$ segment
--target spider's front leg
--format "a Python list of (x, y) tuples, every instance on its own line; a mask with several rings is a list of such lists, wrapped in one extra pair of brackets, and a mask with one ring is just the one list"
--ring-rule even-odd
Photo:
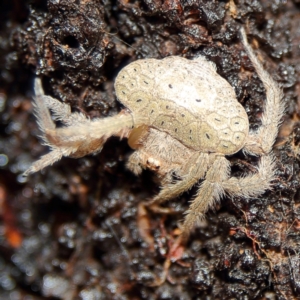
[(261, 155), (270, 153), (278, 133), (278, 129), (285, 109), (285, 105), (282, 101), (283, 95), (281, 90), (277, 84), (268, 73), (264, 70), (262, 65), (257, 58), (249, 44), (247, 40), (246, 33), (242, 27), (241, 32), (242, 42), (253, 65), (266, 90), (266, 101), (263, 115), (261, 120), (262, 124), (257, 132), (251, 132), (244, 148), (244, 151), (257, 155)]
[[(29, 169), (24, 174), (25, 176), (38, 171), (62, 158), (63, 156), (80, 157), (100, 151), (106, 140), (111, 136), (118, 136), (122, 137), (130, 131), (134, 125), (133, 116), (127, 112), (122, 112), (115, 116), (102, 119), (96, 119), (92, 120), (79, 113), (71, 113), (69, 106), (61, 103), (57, 100), (49, 96), (45, 96), (42, 88), (40, 78), (35, 80), (35, 100), (34, 104), (35, 114), (37, 118), (39, 127), (42, 133), (41, 137), (46, 145), (51, 148), (51, 152), (45, 155), (37, 161), (33, 163)], [(53, 111), (54, 119), (60, 121), (67, 126), (57, 128), (52, 119), (49, 110)], [(140, 120), (134, 120), (137, 122)]]

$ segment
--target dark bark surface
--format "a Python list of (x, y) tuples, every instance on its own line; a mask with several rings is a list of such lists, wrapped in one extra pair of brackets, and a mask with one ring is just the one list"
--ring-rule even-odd
[[(0, 229), (0, 299), (290, 299), (300, 299), (300, 205), (299, 195), (300, 95), (300, 2), (296, 0), (276, 1), (257, 1), (153, 0), (133, 1), (85, 0), (12, 1), (4, 0), (0, 3)], [(41, 172), (26, 179), (21, 175), (33, 161), (48, 151), (38, 140), (38, 131), (31, 104), (33, 80), (36, 75), (42, 78), (46, 93), (71, 105), (73, 111), (80, 111), (92, 118), (114, 115), (122, 108), (115, 98), (113, 84), (115, 76), (122, 67), (137, 59), (151, 57), (160, 58), (170, 55), (180, 55), (191, 59), (200, 54), (215, 62), (219, 73), (234, 87), (238, 99), (246, 109), (252, 129), (259, 126), (265, 98), (264, 89), (243, 49), (238, 32), (240, 25), (245, 27), (252, 46), (265, 67), (283, 88), (287, 109), (284, 122), (274, 149), (277, 163), (277, 176), (272, 190), (255, 199), (233, 198), (225, 197), (215, 210), (208, 213), (206, 221), (192, 234), (180, 260), (167, 265), (169, 250), (178, 233), (178, 224), (193, 194), (193, 190), (170, 202), (166, 206), (177, 210), (179, 214), (165, 215), (151, 213), (144, 215), (138, 213), (140, 202), (149, 199), (159, 191), (159, 186), (150, 171), (137, 178), (125, 168), (126, 160), (131, 151), (125, 140), (110, 139), (100, 154), (77, 159), (66, 158)], [(239, 153), (231, 157), (232, 175), (236, 176), (255, 171), (258, 159)]]

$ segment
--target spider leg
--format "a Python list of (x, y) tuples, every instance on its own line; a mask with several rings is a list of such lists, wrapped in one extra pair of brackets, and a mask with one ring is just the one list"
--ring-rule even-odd
[[(34, 112), (37, 119), (38, 123), (40, 129), (43, 134), (41, 137), (47, 145), (52, 143), (48, 141), (54, 135), (58, 136), (57, 132), (63, 132), (63, 129), (57, 129), (55, 123), (54, 123), (50, 114), (49, 109), (53, 112), (53, 119), (60, 121), (69, 126), (77, 119), (77, 124), (81, 122), (87, 122), (91, 121), (85, 118), (83, 114), (73, 113), (72, 115), (71, 111), (70, 106), (59, 101), (49, 96), (44, 95), (44, 92), (42, 87), (40, 78), (36, 78), (34, 84), (35, 95), (34, 100)], [(60, 138), (56, 137), (56, 141)], [(54, 140), (52, 144), (55, 144)]]
[[(38, 78), (36, 78), (34, 84), (35, 95), (33, 104), (34, 108), (34, 113), (37, 119), (38, 127), (39, 125), (40, 130), (44, 133), (46, 128), (51, 130), (55, 130), (55, 125), (47, 108), (45, 101), (43, 101), (44, 92), (41, 85), (41, 80)], [(42, 137), (44, 141), (45, 141), (44, 137)]]
[(47, 114), (54, 126), (53, 128), (54, 130), (55, 126), (49, 113), (46, 107), (52, 111), (52, 116), (55, 121), (61, 121), (64, 125), (69, 126), (77, 124), (81, 121), (85, 122), (86, 118), (85, 114), (79, 113), (72, 113), (69, 105), (61, 102), (51, 96), (45, 95), (42, 86), (40, 78), (36, 78), (34, 84), (35, 96), (34, 100), (35, 114), (38, 119), (42, 112), (44, 115)]
[(259, 164), (257, 169), (257, 173), (253, 174), (240, 178), (232, 177), (222, 183), (223, 189), (230, 195), (234, 195), (244, 197), (254, 197), (262, 194), (271, 187), (271, 181), (274, 180), (274, 172), (275, 166), (274, 157), (271, 155), (265, 155), (267, 156), (262, 156)]
[(199, 179), (203, 178), (209, 166), (209, 155), (205, 153), (201, 153), (200, 156), (197, 152), (197, 159), (194, 154), (187, 163), (193, 167), (189, 171), (189, 173), (183, 176), (182, 180), (172, 184), (167, 184), (148, 204), (147, 202), (147, 206), (157, 205), (176, 197), (184, 192), (190, 188), (199, 181)]
[(48, 108), (52, 111), (52, 116), (55, 121), (59, 121), (63, 123), (64, 125), (69, 126), (73, 125), (79, 122), (80, 120), (85, 121), (86, 117), (84, 114), (75, 112), (73, 114), (69, 105), (61, 102), (56, 99), (51, 97), (52, 96), (43, 95), (43, 100)]
[(285, 105), (282, 101), (283, 95), (282, 91), (277, 84), (268, 73), (264, 70), (262, 65), (257, 58), (249, 44), (247, 40), (246, 33), (242, 27), (240, 33), (241, 31), (242, 42), (253, 65), (265, 88), (266, 92), (266, 101), (263, 115), (261, 120), (262, 124), (257, 132), (250, 132), (248, 140), (243, 151), (258, 155), (267, 154), (271, 151), (276, 138), (278, 133), (278, 128), (281, 122), (282, 117), (285, 109)]
[(182, 229), (182, 236), (181, 240), (185, 240), (189, 235), (191, 231), (194, 227), (196, 223), (200, 221), (204, 218), (204, 214), (208, 211), (208, 209), (214, 206), (217, 201), (224, 195), (224, 190), (222, 184), (223, 181), (228, 179), (230, 170), (230, 164), (228, 160), (223, 156), (218, 156), (206, 174), (205, 179), (201, 185), (195, 199), (191, 201), (191, 204), (188, 211), (186, 213), (185, 219), (181, 229)]
[(62, 157), (66, 151), (62, 151), (61, 149), (53, 149), (50, 153), (43, 155), (39, 160), (34, 162), (30, 167), (30, 168), (26, 170), (23, 174), (23, 176), (27, 176), (40, 170), (47, 166), (51, 165), (62, 158)]
[[(39, 127), (42, 133), (41, 137), (46, 145), (51, 148), (51, 152), (43, 157), (25, 172), (24, 175), (28, 175), (37, 171), (47, 166), (52, 164), (63, 156), (81, 157), (101, 150), (106, 140), (112, 136), (126, 136), (133, 127), (136, 122), (142, 121), (135, 118), (134, 122), (131, 113), (122, 112), (115, 116), (102, 119), (95, 119), (91, 120), (78, 113), (71, 114), (66, 104), (58, 104), (59, 102), (51, 97), (45, 96), (41, 84), (40, 79), (35, 79), (35, 91), (36, 95), (34, 104), (35, 114), (37, 118)], [(56, 119), (64, 122), (68, 126), (56, 128), (50, 114), (49, 109), (53, 111)]]

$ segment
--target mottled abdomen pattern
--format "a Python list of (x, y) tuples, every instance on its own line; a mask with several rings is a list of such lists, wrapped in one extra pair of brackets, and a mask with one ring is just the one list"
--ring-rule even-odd
[(168, 57), (162, 60), (148, 59), (135, 61), (121, 70), (116, 79), (115, 84), (116, 95), (121, 103), (131, 111), (134, 119), (144, 117), (144, 124), (168, 133), (188, 147), (203, 152), (217, 152), (227, 154), (233, 154), (242, 148), (249, 129), (248, 118), (244, 108), (238, 103), (233, 89), (226, 80), (217, 74), (214, 64), (201, 57), (194, 60), (189, 60), (179, 57)]

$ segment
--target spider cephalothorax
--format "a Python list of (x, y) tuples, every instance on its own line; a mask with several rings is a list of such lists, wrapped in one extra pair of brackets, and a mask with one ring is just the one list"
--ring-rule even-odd
[[(259, 62), (248, 44), (244, 30), (241, 30), (242, 41), (251, 61), (266, 89), (266, 102), (260, 128), (253, 132), (249, 130), (248, 117), (243, 107), (236, 99), (235, 92), (228, 82), (218, 75), (214, 65), (201, 56), (193, 60), (172, 56), (161, 60), (153, 59), (146, 59), (135, 61), (121, 70), (115, 81), (115, 88), (118, 99), (126, 108), (117, 115), (103, 119), (88, 119), (79, 113), (71, 113), (69, 106), (43, 94), (39, 78), (35, 83), (35, 110), (45, 143), (51, 147), (51, 152), (33, 164), (25, 174), (33, 173), (58, 160), (63, 156), (79, 157), (99, 151), (110, 136), (128, 137), (129, 145), (135, 150), (129, 159), (128, 166), (136, 175), (146, 168), (155, 171), (161, 180), (162, 186), (160, 193), (154, 197), (150, 204), (158, 204), (178, 196), (202, 179), (203, 181), (187, 212), (182, 228), (183, 235), (188, 235), (197, 220), (203, 217), (204, 213), (225, 193), (247, 197), (261, 195), (269, 186), (274, 177), (274, 166), (272, 149), (284, 109), (281, 91)], [(239, 178), (230, 177), (230, 164), (225, 156), (234, 154), (240, 150), (261, 157), (256, 173)], [(61, 121), (66, 127), (56, 128), (49, 113), (49, 108), (53, 113), (55, 119)], [(180, 179), (174, 183), (172, 179), (174, 173)]]

